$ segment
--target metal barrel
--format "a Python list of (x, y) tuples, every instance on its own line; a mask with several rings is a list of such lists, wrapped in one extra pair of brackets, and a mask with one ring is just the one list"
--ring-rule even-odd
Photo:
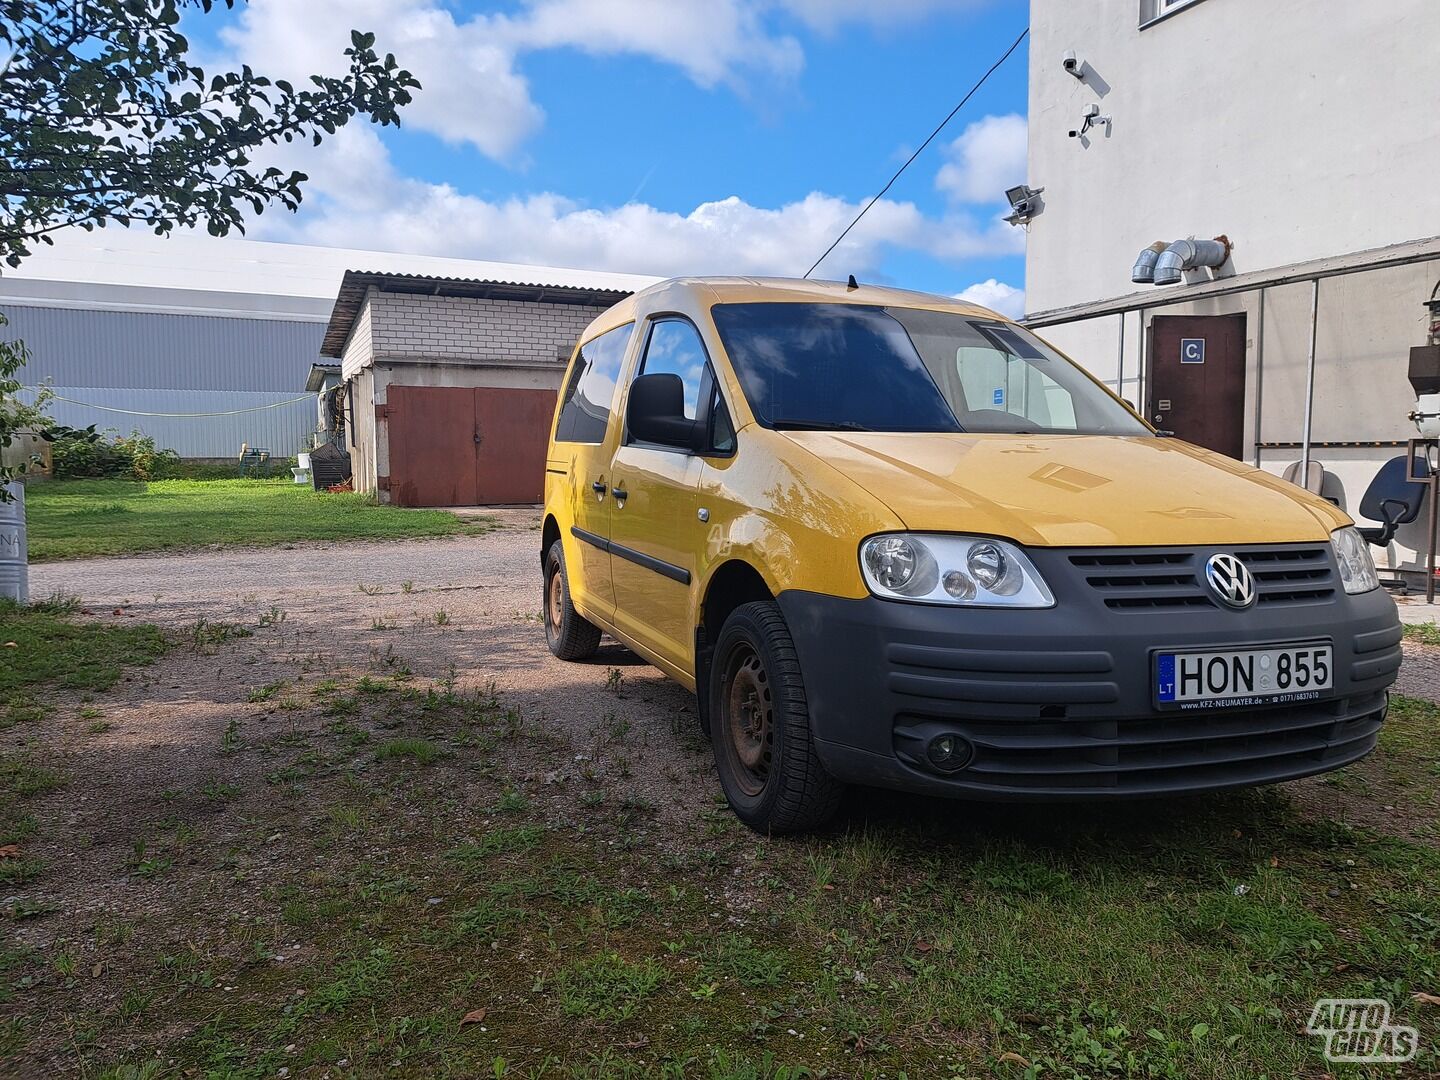
[(13, 499), (0, 502), (0, 598), (8, 598), (23, 604), (28, 603), (28, 559), (25, 518), (25, 490), (23, 484), (13, 482), (6, 486)]

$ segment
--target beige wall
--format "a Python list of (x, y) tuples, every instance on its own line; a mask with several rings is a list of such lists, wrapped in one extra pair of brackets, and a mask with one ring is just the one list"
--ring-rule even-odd
[[(1440, 5), (1431, 0), (1262, 0), (1199, 0), (1146, 29), (1138, 26), (1142, 0), (1032, 0), (1028, 184), (1044, 187), (1044, 209), (1027, 228), (1027, 311), (1040, 311), (1132, 292), (1128, 274), (1138, 252), (1153, 241), (1227, 234), (1236, 245), (1227, 273), (1253, 271), (1440, 234), (1440, 157), (1440, 66), (1434, 59), (1440, 35)], [(1085, 141), (1067, 137), (1090, 102), (1112, 117), (1111, 130), (1095, 129)], [(1089, 66), (1083, 83), (1065, 73), (1060, 58), (1070, 48)]]

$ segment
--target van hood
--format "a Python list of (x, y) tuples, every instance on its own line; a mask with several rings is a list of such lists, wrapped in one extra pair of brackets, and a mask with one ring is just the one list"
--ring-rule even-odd
[(912, 530), (988, 534), (1035, 546), (1150, 546), (1271, 543), (1322, 540), (1351, 520), (1336, 507), (1279, 478), (1218, 454), (1172, 438), (1119, 436), (810, 432), (790, 431), (781, 433), (867, 490)]

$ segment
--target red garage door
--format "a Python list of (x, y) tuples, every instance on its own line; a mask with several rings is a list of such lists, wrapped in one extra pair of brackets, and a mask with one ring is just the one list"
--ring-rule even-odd
[(390, 490), (392, 502), (405, 506), (442, 506), (539, 502), (542, 498), (545, 454), (557, 393), (550, 390), (390, 386), (385, 414), (388, 425), (390, 454)]

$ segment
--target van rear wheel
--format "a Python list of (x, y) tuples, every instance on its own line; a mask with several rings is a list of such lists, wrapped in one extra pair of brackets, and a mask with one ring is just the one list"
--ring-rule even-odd
[(744, 823), (757, 831), (774, 834), (802, 832), (822, 826), (836, 811), (844, 787), (826, 773), (815, 752), (801, 670), (793, 642), (778, 606), (772, 602), (753, 602), (739, 606), (726, 621), (718, 637), (709, 671), (710, 735), (722, 786), (732, 809)]
[(562, 660), (582, 660), (590, 657), (597, 651), (602, 632), (577, 612), (571, 600), (565, 565), (562, 543), (558, 538), (550, 547), (546, 555), (544, 567), (544, 619), (547, 642), (553, 654)]

